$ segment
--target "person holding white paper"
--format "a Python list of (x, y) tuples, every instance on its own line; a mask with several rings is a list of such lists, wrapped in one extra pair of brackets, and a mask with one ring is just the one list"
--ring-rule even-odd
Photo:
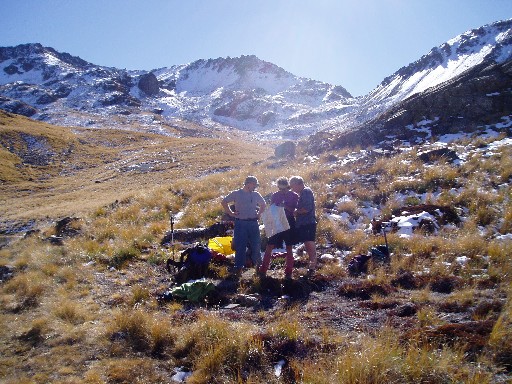
[(299, 198), (298, 194), (290, 190), (288, 179), (285, 177), (280, 177), (277, 181), (278, 191), (273, 194), (271, 198), (271, 204), (280, 207), (284, 207), (284, 211), (290, 228), (284, 231), (279, 232), (269, 237), (261, 266), (259, 270), (260, 277), (264, 277), (269, 267), (272, 251), (275, 247), (281, 247), (284, 242), (286, 249), (285, 276), (288, 279), (292, 277), (294, 260), (293, 258), (292, 247), (294, 243), (294, 237), (295, 219), (294, 214), (297, 204)]

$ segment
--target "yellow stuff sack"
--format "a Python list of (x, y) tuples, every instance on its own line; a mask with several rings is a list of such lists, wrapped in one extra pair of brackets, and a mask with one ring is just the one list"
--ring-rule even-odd
[(232, 236), (226, 236), (224, 237), (216, 237), (209, 239), (208, 244), (208, 249), (209, 247), (212, 251), (225, 255), (229, 255), (234, 253), (233, 249), (232, 249), (231, 245), (233, 238)]

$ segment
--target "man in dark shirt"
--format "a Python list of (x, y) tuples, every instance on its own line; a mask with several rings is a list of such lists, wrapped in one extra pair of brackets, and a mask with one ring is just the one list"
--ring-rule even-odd
[(305, 248), (309, 258), (309, 265), (308, 274), (313, 274), (317, 266), (316, 247), (316, 228), (317, 224), (315, 212), (315, 202), (312, 190), (304, 185), (304, 181), (302, 177), (298, 176), (294, 176), (290, 178), (289, 183), (292, 191), (297, 193), (299, 197), (295, 214), (296, 218), (295, 229), (296, 243), (304, 243)]

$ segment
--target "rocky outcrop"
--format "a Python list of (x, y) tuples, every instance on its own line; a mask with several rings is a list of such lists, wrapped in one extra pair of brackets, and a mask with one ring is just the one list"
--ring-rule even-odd
[(436, 149), (419, 153), (418, 154), (419, 159), (426, 163), (430, 163), (440, 159), (443, 159), (449, 162), (453, 162), (457, 160), (460, 160), (457, 154), (453, 149), (445, 148)]
[(76, 236), (81, 233), (80, 219), (75, 217), (65, 217), (55, 223), (55, 230), (56, 236), (63, 237), (72, 237)]
[(343, 132), (320, 132), (300, 143), (306, 153), (315, 154), (330, 150), (359, 145), (365, 148), (382, 142), (393, 136), (395, 140), (416, 143), (422, 142), (433, 136), (463, 132), (473, 132), (483, 127), (500, 122), (503, 117), (512, 115), (512, 60), (499, 64), (486, 61), (450, 81), (411, 97), (396, 105), (367, 123)]
[(11, 279), (14, 274), (14, 269), (12, 266), (6, 265), (0, 265), (0, 283), (8, 280)]
[(151, 72), (152, 73), (145, 74), (140, 77), (138, 84), (138, 88), (146, 94), (146, 95), (151, 96), (158, 94), (159, 90), (159, 85), (157, 77)]
[(30, 117), (37, 113), (37, 109), (25, 103), (18, 100), (14, 100), (9, 98), (0, 96), (0, 109), (9, 112), (25, 116)]
[(276, 158), (293, 158), (295, 157), (296, 149), (296, 145), (294, 142), (290, 141), (286, 141), (276, 147), (274, 152)]

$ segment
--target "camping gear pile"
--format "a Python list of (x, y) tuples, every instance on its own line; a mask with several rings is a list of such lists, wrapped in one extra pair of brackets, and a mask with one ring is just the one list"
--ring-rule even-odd
[(213, 261), (225, 261), (233, 252), (231, 245), (232, 241), (232, 236), (211, 237), (208, 241), (207, 245), (199, 242), (194, 243), (180, 252), (178, 260), (176, 254), (174, 238), (174, 218), (172, 213), (170, 217), (171, 229), (170, 238), (171, 252), (171, 256), (166, 262), (166, 270), (173, 276), (174, 286), (162, 294), (157, 297), (159, 302), (177, 299), (198, 302), (202, 300), (211, 292), (216, 288), (213, 283), (206, 280), (210, 272), (210, 263)]

